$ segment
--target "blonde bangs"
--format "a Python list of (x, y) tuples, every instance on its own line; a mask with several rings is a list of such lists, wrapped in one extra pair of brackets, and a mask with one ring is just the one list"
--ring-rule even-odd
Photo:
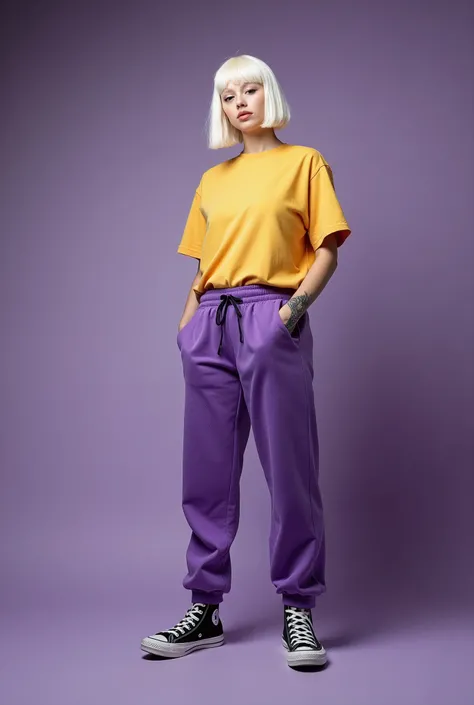
[(258, 83), (264, 85), (265, 81), (264, 73), (261, 67), (252, 59), (246, 55), (233, 57), (225, 62), (219, 69), (216, 74), (214, 80), (214, 86), (218, 93), (222, 94), (227, 85), (230, 81), (238, 83)]

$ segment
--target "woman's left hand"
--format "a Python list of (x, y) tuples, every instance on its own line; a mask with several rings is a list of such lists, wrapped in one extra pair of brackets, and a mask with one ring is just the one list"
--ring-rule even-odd
[(290, 333), (295, 329), (296, 323), (293, 325), (287, 325), (287, 324), (292, 313), (292, 309), (290, 308), (288, 304), (284, 304), (279, 310), (278, 313), (283, 323)]

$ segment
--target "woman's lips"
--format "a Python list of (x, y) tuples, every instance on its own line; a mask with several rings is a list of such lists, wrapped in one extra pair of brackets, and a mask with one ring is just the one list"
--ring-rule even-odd
[(243, 120), (247, 119), (251, 117), (252, 113), (246, 113), (244, 114), (237, 119), (242, 120)]

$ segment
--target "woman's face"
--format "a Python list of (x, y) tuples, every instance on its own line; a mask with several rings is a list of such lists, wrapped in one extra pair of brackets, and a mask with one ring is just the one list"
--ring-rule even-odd
[[(264, 119), (265, 99), (263, 85), (258, 83), (251, 83), (229, 82), (221, 95), (221, 101), (224, 112), (232, 125), (239, 130), (247, 133), (251, 132), (260, 126)], [(246, 116), (238, 117), (239, 114), (244, 112), (251, 113)]]

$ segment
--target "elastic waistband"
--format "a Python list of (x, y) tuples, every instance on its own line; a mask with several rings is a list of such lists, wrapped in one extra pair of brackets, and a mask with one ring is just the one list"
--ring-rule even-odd
[(223, 288), (217, 288), (209, 289), (201, 295), (199, 305), (202, 306), (214, 306), (219, 304), (222, 295), (231, 295), (242, 299), (244, 303), (251, 303), (251, 302), (282, 297), (291, 297), (294, 293), (296, 289), (288, 288), (284, 288), (258, 284), (251, 284), (242, 286)]

